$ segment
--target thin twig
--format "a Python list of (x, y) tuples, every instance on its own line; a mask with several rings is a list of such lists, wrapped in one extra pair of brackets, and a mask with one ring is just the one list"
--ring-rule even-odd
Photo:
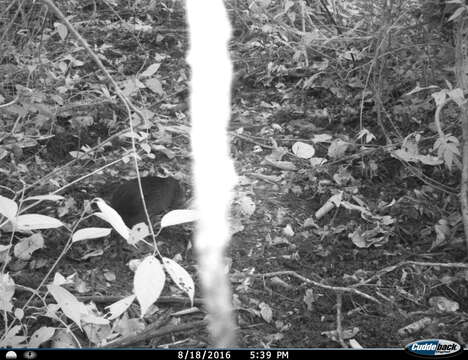
[(311, 285), (325, 289), (334, 291), (339, 292), (346, 292), (355, 294), (365, 298), (381, 305), (381, 302), (374, 297), (358, 290), (353, 287), (349, 287), (333, 286), (324, 284), (307, 278), (293, 271), (277, 271), (279, 272), (274, 272), (262, 274), (247, 275), (254, 277), (271, 277), (284, 275), (296, 277), (298, 279)]

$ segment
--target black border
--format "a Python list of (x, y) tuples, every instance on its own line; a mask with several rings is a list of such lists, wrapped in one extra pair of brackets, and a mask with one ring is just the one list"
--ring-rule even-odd
[[(416, 355), (408, 352), (404, 349), (312, 349), (282, 348), (268, 349), (262, 348), (240, 349), (189, 349), (185, 348), (175, 349), (149, 349), (145, 348), (99, 349), (94, 348), (82, 349), (48, 349), (16, 348), (8, 349), (2, 348), (0, 352), (0, 360), (6, 360), (6, 352), (15, 351), (18, 360), (40, 360), (44, 359), (51, 360), (57, 359), (64, 360), (78, 359), (83, 360), (110, 358), (108, 359), (118, 359), (122, 357), (129, 360), (146, 359), (203, 360), (287, 360), (306, 359), (339, 356), (348, 358), (371, 359), (375, 360), (377, 356), (390, 356), (394, 359), (418, 359)], [(450, 356), (457, 357), (468, 351), (464, 350)], [(444, 358), (447, 356), (432, 356), (436, 358)]]

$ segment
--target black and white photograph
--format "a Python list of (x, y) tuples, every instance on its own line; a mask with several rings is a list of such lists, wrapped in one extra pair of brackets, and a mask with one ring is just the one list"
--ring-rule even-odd
[(182, 360), (217, 359), (284, 360), (315, 356), (354, 356), (374, 358), (385, 351), (398, 358), (460, 356), (468, 347), (468, 0), (0, 0), (0, 359), (48, 359), (75, 356), (169, 357)]

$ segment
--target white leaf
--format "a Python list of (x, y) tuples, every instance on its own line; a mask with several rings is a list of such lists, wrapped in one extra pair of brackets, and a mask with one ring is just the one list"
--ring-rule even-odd
[(41, 249), (44, 245), (44, 239), (40, 233), (37, 233), (23, 239), (15, 245), (14, 250), (14, 254), (18, 259), (25, 260), (30, 260), (32, 253), (39, 249)]
[(436, 296), (429, 299), (429, 303), (436, 311), (441, 313), (446, 312), (454, 312), (458, 311), (460, 306), (459, 306), (458, 302), (445, 298), (447, 297), (441, 296)]
[(437, 106), (437, 107), (441, 106), (446, 103), (445, 102), (447, 97), (447, 90), (444, 89), (437, 92), (431, 94), (431, 95), (434, 99)]
[(415, 159), (420, 160), (423, 164), (431, 166), (435, 166), (439, 165), (443, 163), (443, 160), (440, 159), (435, 156), (427, 155), (419, 155), (415, 157)]
[(155, 64), (151, 64), (140, 76), (141, 77), (150, 77), (155, 74), (158, 70), (161, 64), (159, 63), (153, 63)]
[(309, 159), (311, 166), (315, 167), (318, 166), (322, 165), (327, 162), (327, 159), (319, 157), (313, 157)]
[(284, 235), (291, 237), (294, 236), (294, 231), (289, 223), (286, 227), (284, 227), (282, 231)]
[(15, 290), (15, 283), (13, 279), (8, 273), (4, 274), (0, 274), (0, 295), (1, 293), (0, 302), (0, 310), (3, 311), (10, 312), (12, 308), (11, 300), (14, 294)]
[(63, 285), (69, 284), (73, 284), (74, 282), (74, 278), (76, 277), (76, 273), (74, 273), (70, 275), (65, 278), (61, 273), (57, 272), (54, 276), (54, 280), (53, 280), (52, 284), (60, 286)]
[(81, 330), (81, 304), (74, 295), (67, 290), (57, 285), (50, 284), (46, 286), (48, 290), (57, 302), (57, 303), (65, 315), (77, 324), (77, 325)]
[(86, 334), (87, 339), (93, 344), (97, 346), (101, 345), (112, 333), (112, 327), (108, 324), (97, 324), (92, 322), (84, 324), (83, 329)]
[(23, 341), (27, 340), (25, 336), (16, 335), (22, 330), (23, 326), (21, 325), (17, 325), (15, 326), (14, 326), (2, 336), (2, 342), (1, 344), (2, 348), (7, 347), (14, 347), (18, 348), (20, 347), (24, 347)]
[(139, 89), (146, 88), (146, 86), (136, 78), (132, 77), (120, 83), (123, 87), (122, 91), (124, 95), (129, 96), (130, 96), (139, 90)]
[(163, 258), (163, 262), (166, 270), (176, 285), (189, 296), (192, 307), (193, 305), (195, 286), (193, 280), (189, 273), (182, 267), (178, 263), (171, 259), (167, 258)]
[(146, 328), (146, 322), (141, 319), (130, 318), (126, 317), (123, 317), (114, 323), (113, 330), (123, 337), (133, 336), (140, 332)]
[(75, 348), (79, 347), (75, 339), (72, 335), (70, 330), (66, 329), (64, 329), (58, 328), (60, 329), (56, 329), (56, 331), (53, 337), (51, 338), (50, 343), (50, 347), (53, 348)]
[(14, 314), (15, 318), (21, 321), (24, 317), (24, 312), (21, 308), (18, 308), (14, 309)]
[(111, 271), (105, 271), (103, 274), (104, 277), (106, 281), (112, 282), (116, 280), (117, 277), (116, 276), (115, 272)]
[(104, 228), (92, 227), (90, 228), (85, 228), (78, 230), (73, 234), (72, 238), (72, 242), (76, 242), (78, 241), (92, 239), (99, 238), (107, 236), (111, 233), (111, 229), (109, 228)]
[(293, 144), (292, 149), (293, 153), (300, 158), (308, 159), (314, 156), (315, 154), (315, 150), (313, 146), (302, 142), (297, 142)]
[(158, 299), (165, 284), (165, 273), (162, 264), (154, 256), (147, 256), (138, 267), (135, 273), (134, 282), (134, 292), (141, 308), (141, 316), (142, 318), (152, 304)]
[(94, 303), (90, 302), (92, 303), (87, 304), (81, 303), (81, 318), (82, 322), (88, 324), (103, 325), (107, 325), (109, 324), (109, 320), (97, 314), (98, 312)]
[(127, 240), (128, 244), (135, 246), (137, 243), (141, 241), (150, 234), (148, 226), (146, 223), (138, 223), (133, 226), (131, 230), (129, 235), (129, 239)]
[(160, 81), (156, 78), (152, 78), (145, 80), (144, 83), (148, 89), (161, 96), (165, 94)]
[(391, 152), (391, 154), (392, 156), (407, 162), (414, 162), (415, 160), (415, 159), (414, 155), (405, 150), (401, 149), (397, 149)]
[(256, 207), (255, 202), (248, 196), (242, 196), (238, 201), (241, 210), (243, 214), (250, 216), (252, 216), (255, 211)]
[(198, 213), (193, 210), (173, 210), (166, 214), (165, 214), (161, 220), (161, 228), (163, 228), (184, 223), (196, 221), (199, 219)]
[(94, 213), (95, 216), (97, 216), (106, 221), (126, 240), (128, 241), (129, 237), (130, 230), (125, 224), (118, 212), (108, 205), (101, 199), (97, 198), (95, 202), (101, 211), (101, 213)]
[(127, 264), (127, 265), (132, 272), (136, 272), (137, 269), (140, 264), (141, 264), (142, 260), (140, 259), (131, 259)]
[(52, 194), (45, 194), (47, 195), (42, 195), (32, 196), (24, 199), (24, 201), (44, 201), (46, 200), (51, 201), (55, 201), (53, 202), (59, 201), (65, 199), (63, 196)]
[(33, 348), (37, 348), (43, 343), (47, 341), (54, 335), (56, 328), (52, 327), (47, 327), (43, 326), (34, 332), (31, 336), (28, 343), (29, 347)]
[(0, 214), (6, 217), (9, 221), (14, 222), (18, 209), (16, 202), (8, 198), (1, 196), (0, 197)]
[(370, 247), (371, 244), (366, 242), (366, 241), (362, 236), (361, 232), (356, 230), (352, 233), (348, 235), (348, 236), (357, 247), (362, 248), (366, 248)]
[(464, 6), (460, 6), (460, 7), (456, 9), (454, 13), (452, 14), (448, 20), (448, 22), (452, 21), (456, 19), (462, 15), (466, 10), (466, 7)]
[(66, 26), (61, 23), (56, 22), (55, 24), (54, 22), (54, 27), (55, 27), (59, 35), (62, 40), (65, 40), (68, 34), (68, 30)]
[(370, 143), (371, 141), (375, 139), (375, 137), (370, 131), (366, 129), (362, 129), (359, 133), (357, 137), (357, 139), (361, 139), (364, 137), (366, 143)]
[(314, 135), (314, 137), (312, 139), (313, 142), (316, 143), (326, 142), (330, 142), (332, 138), (332, 136), (328, 134), (317, 134), (319, 135)]
[(354, 349), (363, 349), (362, 345), (360, 345), (358, 341), (354, 339), (350, 339), (349, 342), (351, 348)]
[(260, 309), (260, 313), (262, 317), (266, 322), (270, 323), (272, 320), (273, 313), (271, 308), (268, 304), (264, 303), (260, 303), (259, 305)]
[(59, 220), (45, 215), (37, 214), (27, 214), (23, 215), (19, 215), (16, 220), (16, 226), (17, 230), (22, 231), (57, 228), (63, 226), (63, 223)]
[(336, 139), (331, 143), (329, 148), (328, 151), (328, 156), (332, 158), (333, 159), (338, 159), (342, 157), (343, 156), (350, 145), (350, 144), (340, 139)]

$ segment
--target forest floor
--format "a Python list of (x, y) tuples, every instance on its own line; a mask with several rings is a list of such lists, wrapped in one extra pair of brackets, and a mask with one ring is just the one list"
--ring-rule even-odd
[[(240, 346), (247, 347), (335, 348), (354, 340), (365, 348), (401, 348), (412, 341), (427, 338), (449, 339), (462, 343), (468, 342), (468, 268), (458, 265), (468, 258), (459, 235), (442, 247), (434, 247), (433, 213), (437, 213), (444, 198), (426, 189), (426, 185), (407, 172), (400, 161), (384, 155), (376, 148), (365, 154), (353, 149), (347, 150), (349, 156), (316, 169), (303, 160), (285, 155), (295, 166), (296, 170), (288, 171), (273, 167), (263, 160), (276, 149), (271, 138), (288, 150), (294, 142), (311, 140), (314, 136), (328, 136), (332, 139), (349, 139), (357, 135), (357, 120), (315, 116), (326, 108), (329, 114), (341, 114), (343, 105), (326, 90), (287, 99), (274, 86), (266, 88), (238, 78), (233, 89), (232, 144), (232, 154), (240, 181), (236, 189), (234, 208), (244, 210), (247, 202), (253, 211), (239, 215), (227, 256), (231, 259), (230, 275)], [(154, 33), (135, 39), (130, 32), (107, 29), (96, 22), (80, 29), (90, 44), (102, 46), (102, 54), (122, 74), (130, 74), (149, 65), (146, 57), (135, 55), (138, 50), (153, 58), (164, 59), (158, 74), (167, 92), (158, 104), (146, 104), (156, 119), (148, 130), (165, 148), (176, 154), (171, 160), (166, 156), (169, 152), (157, 153), (155, 163), (172, 173), (182, 174), (190, 182), (190, 150), (187, 135), (177, 131), (190, 125), (189, 114), (185, 112), (188, 91), (185, 59), (186, 43), (173, 34), (157, 38)], [(133, 249), (114, 233), (106, 239), (75, 244), (54, 270), (66, 276), (76, 273), (74, 284), (78, 299), (94, 301), (101, 310), (111, 302), (128, 295), (132, 292), (133, 273), (126, 264), (130, 259), (144, 254), (147, 249)], [(69, 151), (77, 149), (76, 135), (70, 136), (74, 120), (81, 116), (91, 116), (95, 123), (80, 134), (79, 143), (93, 145), (126, 124), (120, 108), (104, 104), (57, 117), (59, 133), (42, 148), (40, 153), (26, 153), (22, 161), (32, 182), (70, 160)], [(15, 260), (8, 266), (15, 283), (34, 288), (38, 285), (59, 255), (67, 240), (67, 233), (49, 230), (45, 247), (34, 254), (32, 261)], [(74, 201), (62, 207), (61, 220), (71, 223), (80, 214), (83, 202), (99, 195), (108, 200), (108, 179), (134, 177), (130, 164), (123, 164), (75, 185), (61, 194)], [(176, 257), (196, 280), (196, 262), (192, 251), (185, 251), (191, 235), (189, 230), (175, 229), (161, 233), (161, 253), (170, 258)], [(194, 328), (180, 333), (162, 336), (152, 345), (183, 347), (207, 346), (207, 332)], [(127, 143), (118, 143), (107, 149), (99, 161), (71, 164), (64, 173), (53, 178), (56, 183), (81, 176), (84, 170), (119, 157)], [(160, 312), (184, 310), (189, 302), (169, 299), (184, 296), (174, 285), (166, 286), (162, 295), (169, 297), (162, 303), (156, 303)], [(336, 207), (318, 219), (315, 214), (333, 195), (343, 190), (359, 209)], [(98, 78), (91, 60), (84, 58), (85, 63), (81, 70), (89, 75), (81, 86), (91, 86)], [(202, 311), (175, 317), (170, 322), (175, 326), (204, 318)], [(365, 216), (382, 221), (391, 217), (393, 226), (391, 231), (368, 226)], [(16, 188), (12, 181), (15, 174), (25, 178), (25, 169), (1, 174), (1, 183)], [(329, 143), (318, 143), (317, 154), (326, 157)], [(71, 50), (49, 44), (48, 51), (66, 54)], [(51, 191), (52, 181), (34, 191)], [(61, 209), (47, 208), (40, 211), (49, 215)], [(155, 170), (155, 165), (144, 165), (147, 174)], [(99, 220), (90, 217), (84, 224), (93, 225)], [(18, 302), (23, 301), (26, 294), (18, 293)], [(377, 166), (362, 167), (373, 160)], [(149, 346), (147, 342), (131, 346)], [(444, 268), (439, 263), (454, 264)], [(112, 122), (117, 113), (118, 123)]]

